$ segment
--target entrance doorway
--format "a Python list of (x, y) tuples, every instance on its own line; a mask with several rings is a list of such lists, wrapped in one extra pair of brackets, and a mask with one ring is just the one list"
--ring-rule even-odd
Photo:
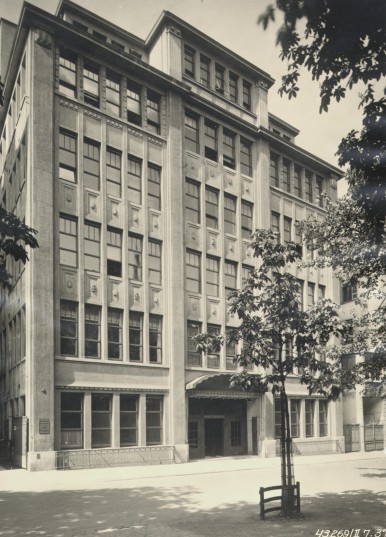
[(224, 420), (221, 418), (205, 418), (205, 456), (213, 457), (214, 456), (224, 456)]

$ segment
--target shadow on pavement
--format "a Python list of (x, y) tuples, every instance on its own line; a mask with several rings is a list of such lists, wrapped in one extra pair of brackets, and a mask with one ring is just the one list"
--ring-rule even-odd
[(361, 477), (374, 478), (386, 478), (386, 469), (384, 468), (360, 468), (359, 466), (358, 470), (371, 470), (371, 473), (363, 473), (362, 472)]
[(384, 503), (386, 495), (366, 490), (346, 491), (340, 494), (326, 493), (302, 497), (302, 514), (297, 519), (288, 520), (273, 515), (264, 522), (260, 520), (257, 495), (249, 501), (216, 505), (215, 498), (210, 498), (205, 509), (201, 490), (191, 487), (145, 487), (131, 488), (35, 492), (0, 492), (1, 518), (0, 535), (23, 537), (27, 535), (40, 535), (48, 537), (94, 537), (107, 535), (113, 537), (234, 537), (294, 537), (315, 535), (317, 529), (349, 529), (353, 528), (372, 529), (382, 528), (384, 523)]

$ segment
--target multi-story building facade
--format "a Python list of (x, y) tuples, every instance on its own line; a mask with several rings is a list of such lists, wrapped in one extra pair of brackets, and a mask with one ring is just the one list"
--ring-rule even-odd
[[(295, 145), (297, 130), (268, 111), (268, 92), (274, 80), (266, 73), (170, 13), (165, 11), (144, 41), (66, 0), (62, 0), (55, 16), (25, 3), (18, 26), (2, 21), (8, 36), (13, 35), (13, 48), (2, 46), (0, 57), (5, 85), (5, 105), (1, 112), (1, 203), (38, 231), (39, 249), (32, 252), (26, 266), (8, 261), (15, 283), (10, 291), (3, 291), (0, 324), (1, 434), (14, 436), (14, 450), (18, 463), (32, 470), (57, 467), (63, 464), (82, 466), (88, 456), (97, 464), (98, 453), (109, 464), (168, 458), (184, 461), (196, 457), (243, 454), (275, 455), (278, 433), (278, 405), (271, 395), (260, 396), (229, 388), (229, 378), (237, 370), (236, 347), (227, 345), (218, 354), (198, 354), (191, 338), (201, 331), (225, 332), (239, 322), (227, 312), (226, 299), (229, 291), (239, 287), (255, 261), (249, 247), (252, 230), (270, 227), (280, 232), (282, 241), (297, 240), (296, 223), (311, 213), (323, 216), (322, 190), (335, 199), (339, 170)], [(290, 381), (291, 430), (297, 453), (331, 452), (343, 449), (342, 403), (308, 395), (295, 373)], [(338, 287), (329, 269), (294, 269), (303, 286), (304, 308), (321, 297), (337, 298)], [(304, 255), (314, 255), (311, 247)]]

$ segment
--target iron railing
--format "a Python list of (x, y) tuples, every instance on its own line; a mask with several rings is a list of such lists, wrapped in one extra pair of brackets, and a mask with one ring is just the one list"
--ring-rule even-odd
[(120, 448), (116, 449), (112, 448), (83, 450), (65, 450), (56, 452), (56, 470), (82, 469), (121, 466), (155, 464), (170, 464), (176, 462), (185, 462), (174, 446), (152, 446), (150, 447), (126, 448)]

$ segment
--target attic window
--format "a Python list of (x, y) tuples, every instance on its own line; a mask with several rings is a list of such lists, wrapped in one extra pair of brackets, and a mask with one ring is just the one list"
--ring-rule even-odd
[(125, 49), (124, 45), (120, 43), (115, 41), (116, 40), (111, 40), (111, 45), (123, 51), (125, 50)]
[(142, 55), (133, 49), (129, 49), (129, 53), (134, 56), (138, 58), (139, 59), (143, 58), (142, 57)]
[(93, 32), (92, 32), (94, 37), (99, 40), (102, 41), (106, 42), (107, 40), (107, 36), (98, 32), (99, 31), (93, 30)]
[(73, 20), (73, 26), (77, 29), (86, 32), (88, 32), (88, 27), (85, 25), (79, 22), (80, 21)]

